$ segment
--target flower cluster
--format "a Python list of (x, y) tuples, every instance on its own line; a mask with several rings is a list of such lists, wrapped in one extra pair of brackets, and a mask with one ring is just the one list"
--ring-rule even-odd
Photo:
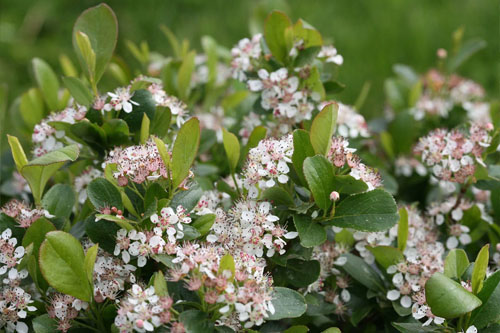
[(454, 75), (447, 77), (436, 70), (431, 70), (423, 77), (424, 89), (411, 112), (416, 120), (421, 120), (427, 115), (436, 115), (440, 117), (446, 118), (455, 106), (459, 106), (467, 112), (467, 116), (469, 120), (485, 125), (492, 121), (489, 113), (490, 105), (484, 101), (484, 89), (474, 81)]
[(247, 78), (246, 72), (253, 71), (255, 64), (262, 54), (261, 42), (262, 36), (261, 34), (256, 34), (251, 39), (245, 38), (239, 41), (237, 46), (233, 47), (231, 51), (231, 54), (233, 58), (231, 62), (232, 76), (234, 78), (241, 81), (245, 81)]
[(326, 46), (322, 46), (320, 51), (317, 56), (318, 58), (323, 59), (328, 63), (333, 63), (337, 65), (342, 65), (344, 60), (342, 55), (340, 55), (335, 47), (331, 45), (324, 45)]
[[(168, 178), (167, 170), (161, 157), (155, 142), (154, 140), (150, 139), (143, 145), (131, 146), (124, 148), (118, 147), (110, 152), (104, 166), (115, 163), (117, 171), (112, 174), (116, 178), (120, 186), (125, 186), (128, 184), (129, 180), (135, 183), (140, 184), (148, 180), (156, 180), (162, 177), (166, 179)], [(164, 146), (168, 149), (167, 145)]]
[(52, 217), (48, 211), (44, 209), (40, 208), (32, 208), (25, 202), (13, 199), (8, 202), (1, 208), (2, 212), (11, 217), (14, 218), (21, 228), (28, 228), (30, 225), (41, 217)]
[[(164, 234), (161, 228), (157, 227), (152, 231), (140, 231), (132, 230), (128, 231), (124, 229), (120, 229), (117, 233), (116, 238), (116, 245), (114, 251), (115, 256), (121, 255), (122, 260), (126, 264), (130, 262), (132, 256), (137, 257), (137, 266), (142, 267), (146, 265), (148, 257), (158, 254), (167, 253), (171, 253), (172, 249), (165, 241), (163, 238)], [(173, 247), (175, 250), (175, 243)]]
[(400, 156), (395, 160), (394, 165), (395, 171), (395, 175), (400, 176), (409, 177), (413, 174), (416, 173), (421, 176), (427, 176), (427, 168), (417, 159), (412, 157), (408, 157)]
[(183, 224), (187, 224), (191, 223), (191, 219), (185, 209), (180, 205), (175, 210), (170, 207), (165, 207), (161, 209), (161, 214), (159, 215), (155, 213), (150, 218), (152, 223), (153, 223), (162, 231), (167, 233), (169, 242), (171, 243), (175, 243), (176, 239), (180, 239), (184, 237), (183, 228)]
[(157, 106), (164, 107), (168, 107), (172, 115), (176, 116), (176, 123), (179, 128), (184, 122), (184, 118), (188, 112), (186, 104), (176, 97), (168, 94), (163, 90), (163, 86), (160, 84), (154, 83), (148, 86), (148, 90), (152, 95), (153, 99)]
[(244, 178), (244, 186), (249, 192), (250, 198), (257, 198), (261, 191), (274, 186), (277, 182), (283, 184), (288, 182), (288, 174), (290, 170), (288, 163), (291, 163), (291, 158), (293, 154), (293, 140), (292, 135), (288, 135), (278, 140), (274, 139), (267, 139), (259, 142), (258, 146), (250, 150), (248, 156), (247, 163), (244, 168), (243, 174)]
[(423, 162), (428, 166), (432, 168), (433, 175), (437, 178), (446, 182), (451, 182), (464, 183), (469, 177), (473, 175), (476, 169), (476, 163), (484, 164), (481, 156), (485, 149), (491, 142), (491, 137), (488, 131), (492, 127), (484, 127), (476, 124), (472, 124), (468, 133), (458, 130), (448, 131), (444, 129), (438, 129), (431, 132), (426, 136), (419, 139), (419, 141), (414, 150), (416, 154), (420, 154)]
[(127, 291), (127, 296), (120, 300), (119, 304), (118, 313), (114, 322), (116, 326), (121, 333), (154, 331), (155, 328), (170, 323), (173, 325), (172, 332), (184, 332), (184, 330), (180, 330), (182, 325), (181, 323), (172, 322), (172, 315), (171, 310), (173, 302), (172, 298), (168, 296), (160, 296), (156, 294), (153, 286), (145, 288), (138, 284), (134, 284), (131, 289)]
[[(236, 314), (239, 322), (246, 328), (262, 324), (265, 318), (275, 311), (272, 302), (272, 279), (264, 273), (265, 261), (254, 256), (242, 252), (236, 253), (231, 258), (235, 263), (233, 272), (223, 264), (224, 258), (228, 258), (223, 248), (216, 245), (204, 245), (187, 243), (177, 249), (176, 258), (172, 261), (179, 266), (170, 270), (170, 280), (177, 281), (184, 279), (187, 289), (195, 291), (204, 288), (204, 301), (209, 304), (220, 304), (219, 312), (222, 316), (220, 322), (224, 324), (234, 324), (234, 314)], [(242, 327), (235, 327), (236, 331)]]
[(72, 296), (60, 293), (56, 293), (51, 296), (50, 304), (47, 308), (48, 315), (52, 318), (56, 320), (58, 324), (57, 327), (58, 331), (67, 332), (71, 328), (73, 320), (78, 317), (80, 311), (88, 308), (88, 303), (82, 301)]
[(349, 144), (348, 140), (342, 137), (332, 137), (330, 149), (328, 152), (327, 157), (336, 168), (343, 168), (346, 164), (350, 169), (349, 174), (356, 179), (359, 179), (365, 182), (368, 186), (368, 190), (372, 190), (378, 187), (382, 184), (382, 180), (380, 174), (374, 169), (362, 163), (359, 157), (353, 153), (357, 150), (353, 148), (349, 148)]
[(45, 118), (38, 124), (34, 127), (32, 136), (33, 148), (33, 153), (37, 158), (51, 151), (61, 148), (65, 145), (71, 143), (75, 143), (75, 141), (70, 138), (64, 129), (60, 129), (54, 124), (58, 122), (73, 124), (77, 121), (82, 120), (85, 116), (88, 108), (78, 105), (68, 107), (61, 111), (52, 113), (46, 118)]
[(292, 239), (298, 236), (296, 232), (289, 232), (277, 223), (279, 219), (277, 216), (271, 214), (271, 204), (268, 202), (258, 202), (251, 200), (237, 202), (235, 206), (229, 210), (229, 214), (218, 214), (217, 218), (212, 228), (211, 233), (207, 236), (207, 240), (213, 243), (217, 242), (221, 244), (232, 252), (242, 251), (250, 255), (254, 255), (258, 257), (262, 257), (264, 253), (264, 248), (267, 249), (266, 255), (271, 258), (276, 252), (281, 255), (285, 252), (284, 247), (286, 243), (284, 239)]

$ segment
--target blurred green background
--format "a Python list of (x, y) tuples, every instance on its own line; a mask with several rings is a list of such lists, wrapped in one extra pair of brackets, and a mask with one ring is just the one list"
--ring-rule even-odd
[[(494, 0), (320, 0), (257, 1), (247, 0), (113, 0), (107, 2), (117, 14), (120, 32), (117, 52), (122, 56), (131, 59), (123, 40), (128, 39), (137, 42), (146, 39), (149, 43), (150, 49), (165, 53), (170, 52), (167, 41), (157, 26), (165, 24), (180, 38), (186, 38), (199, 50), (200, 36), (211, 35), (221, 44), (229, 48), (240, 39), (249, 35), (249, 21), (257, 12), (264, 16), (266, 11), (276, 8), (286, 11), (293, 20), (303, 18), (321, 31), (326, 41), (332, 41), (344, 57), (345, 62), (340, 71), (339, 80), (347, 85), (347, 89), (339, 96), (342, 101), (353, 104), (365, 82), (370, 81), (372, 87), (362, 112), (369, 117), (381, 114), (384, 107), (383, 80), (392, 74), (392, 66), (396, 63), (408, 64), (421, 72), (434, 65), (436, 60), (436, 50), (441, 47), (450, 48), (452, 32), (461, 26), (465, 27), (465, 39), (477, 37), (485, 40), (489, 44), (459, 69), (460, 73), (477, 81), (485, 87), (490, 97), (499, 98), (499, 2)], [(10, 100), (30, 86), (33, 77), (30, 71), (31, 58), (36, 56), (44, 59), (60, 71), (58, 58), (61, 53), (66, 53), (74, 59), (71, 42), (72, 25), (81, 11), (102, 1), (80, 1), (54, 0), (48, 1), (0, 0), (0, 82), (8, 83)]]

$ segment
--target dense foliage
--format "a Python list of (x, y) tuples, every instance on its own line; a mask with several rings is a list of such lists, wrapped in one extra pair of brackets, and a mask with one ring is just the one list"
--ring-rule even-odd
[[(437, 50), (437, 67), (420, 76), (407, 66), (395, 66), (396, 77), (386, 80), (387, 103), (386, 116), (368, 124), (357, 111), (367, 95), (363, 90), (355, 106), (344, 105), (335, 97), (345, 86), (336, 79), (345, 59), (334, 46), (325, 44), (319, 31), (303, 20), (292, 22), (283, 12), (272, 11), (267, 18), (262, 33), (243, 39), (229, 51), (210, 37), (203, 37), (201, 55), (162, 26), (174, 53), (167, 56), (150, 51), (146, 43), (127, 45), (140, 66), (136, 67), (112, 59), (118, 35), (115, 13), (106, 4), (87, 9), (75, 22), (72, 42), (81, 70), (65, 57), (61, 79), (43, 59), (34, 58), (32, 64), (36, 84), (13, 103), (29, 132), (29, 151), (21, 146), (25, 138), (8, 137), (13, 159), (12, 176), (1, 183), (2, 195), (10, 197), (0, 212), (0, 277), (0, 328), (8, 332), (253, 332), (497, 332), (500, 328), (500, 253), (496, 252), (500, 237), (500, 209), (498, 105), (489, 101), (480, 85), (453, 73), (484, 43), (476, 40), (462, 43), (462, 30), (456, 32), (452, 51)], [(121, 85), (106, 93), (98, 84), (105, 72), (111, 73)]]

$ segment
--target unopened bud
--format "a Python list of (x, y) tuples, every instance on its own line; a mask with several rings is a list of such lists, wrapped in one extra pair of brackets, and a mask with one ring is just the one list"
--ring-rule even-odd
[(441, 48), (437, 50), (437, 56), (441, 59), (443, 59), (447, 57), (447, 51), (445, 49)]
[(330, 194), (330, 200), (334, 201), (334, 202), (339, 200), (340, 196), (340, 194), (336, 191), (332, 191)]

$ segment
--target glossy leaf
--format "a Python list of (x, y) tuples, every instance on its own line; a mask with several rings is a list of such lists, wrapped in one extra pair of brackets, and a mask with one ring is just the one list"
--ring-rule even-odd
[(453, 279), (460, 280), (461, 277), (466, 270), (470, 263), (469, 262), (467, 255), (465, 251), (461, 249), (452, 249), (448, 254), (445, 260), (444, 269), (444, 274), (448, 277)]
[(302, 287), (306, 287), (317, 280), (319, 276), (321, 268), (319, 262), (315, 260), (311, 260), (307, 261), (298, 259), (289, 259), (287, 262), (287, 266), (285, 272), (287, 282), (298, 288)]
[(477, 295), (482, 302), (482, 306), (473, 311), (471, 317), (471, 323), (475, 325), (479, 330), (491, 323), (500, 322), (500, 270), (494, 273), (484, 281), (483, 287)]
[(472, 292), (477, 295), (481, 290), (488, 266), (489, 256), (489, 244), (486, 244), (480, 251), (475, 260), (471, 283), (472, 283)]
[(403, 253), (399, 249), (389, 246), (380, 246), (372, 247), (368, 246), (367, 248), (374, 256), (378, 264), (385, 269), (392, 265), (394, 265), (404, 261), (405, 259)]
[(265, 23), (264, 32), (264, 36), (266, 43), (270, 50), (273, 56), (280, 62), (284, 63), (288, 55), (291, 46), (287, 41), (285, 34), (286, 29), (291, 26), (291, 22), (289, 18), (283, 13), (278, 11), (273, 11), (267, 18)]
[(46, 234), (46, 239), (42, 244), (40, 248), (40, 268), (44, 277), (51, 286), (58, 291), (75, 297), (87, 302), (90, 301), (93, 291), (88, 282), (87, 278), (83, 248), (78, 240), (69, 234), (61, 231), (53, 231)]
[(123, 205), (120, 193), (116, 187), (110, 182), (104, 178), (97, 178), (92, 180), (87, 187), (87, 194), (89, 199), (96, 209), (99, 211), (103, 208), (107, 207), (108, 208), (115, 207), (120, 210), (123, 210)]
[(296, 318), (300, 316), (305, 313), (307, 307), (303, 296), (297, 292), (291, 289), (282, 287), (275, 287), (273, 294), (272, 302), (275, 312), (269, 315), (268, 320), (278, 320), (286, 318)]
[(303, 215), (294, 215), (293, 219), (297, 232), (299, 233), (300, 243), (303, 247), (307, 248), (311, 248), (322, 244), (327, 240), (327, 235), (324, 227), (318, 223), (312, 220), (309, 216)]
[(351, 228), (362, 231), (381, 231), (386, 230), (393, 226), (398, 220), (398, 215), (397, 206), (392, 196), (382, 189), (376, 189), (371, 191), (350, 196), (342, 201), (337, 205), (333, 219), (325, 223), (344, 228)]
[(303, 130), (299, 129), (293, 132), (293, 139), (294, 151), (292, 157), (292, 161), (295, 171), (305, 186), (307, 184), (305, 178), (303, 170), (303, 164), (306, 158), (314, 156), (315, 154), (313, 146), (311, 144), (308, 131)]
[(197, 229), (201, 236), (203, 236), (207, 234), (210, 230), (215, 221), (217, 215), (213, 214), (205, 214), (195, 219), (193, 223), (192, 224), (193, 227)]
[(177, 188), (181, 183), (189, 174), (189, 170), (195, 159), (198, 150), (200, 138), (200, 131), (199, 120), (196, 118), (192, 118), (184, 124), (179, 131), (172, 150), (172, 176), (173, 188)]
[(333, 189), (333, 185), (334, 177), (332, 164), (323, 156), (313, 156), (305, 159), (303, 166), (303, 170), (305, 178), (314, 198), (316, 205), (323, 210), (326, 211), (332, 206), (332, 200), (330, 200), (330, 195)]
[(433, 314), (446, 319), (450, 319), (458, 317), (463, 314), (470, 312), (480, 306), (482, 302), (479, 298), (465, 289), (458, 283), (447, 277), (441, 273), (435, 273), (427, 282), (425, 288), (427, 302), (430, 307)]
[(42, 200), (42, 206), (52, 215), (62, 218), (69, 218), (71, 214), (76, 201), (73, 189), (69, 185), (63, 184), (56, 184), (47, 191)]
[(338, 192), (345, 194), (354, 194), (358, 193), (365, 192), (368, 188), (367, 184), (363, 181), (359, 179), (355, 179), (355, 178), (349, 175), (335, 175), (333, 181), (333, 189)]
[(223, 136), (223, 143), (226, 154), (229, 162), (229, 166), (232, 173), (234, 173), (237, 167), (239, 161), (240, 155), (240, 145), (237, 137), (232, 133), (223, 128), (222, 130)]
[(93, 279), (94, 267), (99, 247), (98, 244), (94, 244), (93, 246), (88, 249), (84, 259), (85, 267), (85, 269), (89, 283), (93, 285)]
[(347, 259), (345, 264), (340, 267), (344, 270), (351, 276), (360, 283), (369, 289), (375, 291), (380, 291), (384, 290), (383, 283), (380, 277), (373, 268), (368, 265), (364, 260), (359, 257), (349, 253), (341, 255)]
[(316, 154), (325, 155), (328, 153), (331, 143), (331, 139), (335, 131), (338, 113), (338, 104), (333, 102), (326, 105), (321, 111), (314, 119), (311, 126), (310, 133), (310, 140)]

